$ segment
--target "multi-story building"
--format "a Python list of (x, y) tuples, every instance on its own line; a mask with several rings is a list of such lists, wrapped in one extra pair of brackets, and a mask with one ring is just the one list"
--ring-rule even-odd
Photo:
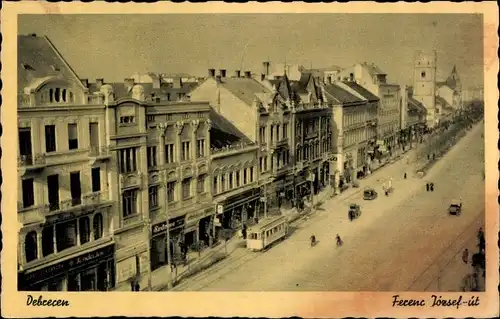
[(118, 204), (113, 195), (114, 182), (111, 176), (115, 168), (110, 148), (110, 141), (107, 131), (108, 114), (102, 92), (92, 95), (47, 37), (33, 35), (18, 37), (18, 144), (18, 173), (19, 179), (18, 194), (19, 245), (18, 250), (19, 288), (31, 290), (66, 291), (109, 290), (115, 286), (115, 267), (114, 214)]
[(446, 81), (436, 83), (436, 95), (444, 99), (448, 105), (450, 105), (454, 110), (462, 108), (462, 87), (461, 82), (456, 66), (453, 66), (452, 70)]
[[(289, 167), (288, 160), (289, 141), (284, 137), (283, 126), (288, 133), (289, 125), (283, 125), (288, 122), (286, 112), (280, 113), (283, 105), (277, 94), (264, 86), (252, 77), (251, 71), (246, 71), (243, 76), (240, 71), (236, 71), (234, 76), (227, 76), (226, 69), (221, 69), (218, 75), (215, 75), (215, 69), (210, 69), (207, 79), (201, 83), (190, 92), (191, 100), (196, 101), (208, 101), (215, 112), (228, 121), (244, 135), (249, 141), (257, 144), (258, 148), (257, 152), (258, 164), (251, 175), (255, 177), (261, 187), (261, 198), (268, 201), (257, 206), (257, 214), (262, 214), (262, 211), (268, 208), (269, 198), (265, 195), (268, 191), (267, 185), (283, 174), (285, 167)], [(251, 195), (241, 202), (241, 205), (253, 206), (255, 195)], [(231, 216), (225, 211), (232, 211), (232, 205), (223, 205), (225, 216)], [(219, 190), (221, 185), (216, 185)], [(269, 114), (275, 114), (271, 118)], [(251, 161), (248, 165), (253, 165)], [(226, 202), (230, 202), (229, 197)]]
[(417, 51), (415, 55), (414, 62), (413, 92), (412, 97), (418, 101), (427, 109), (426, 113), (427, 119), (427, 127), (430, 128), (434, 127), (437, 123), (436, 108), (436, 79), (437, 57), (436, 50), (431, 53), (426, 53), (422, 51)]
[(336, 190), (343, 187), (344, 184), (353, 182), (362, 174), (369, 174), (372, 157), (374, 150), (374, 144), (377, 134), (377, 109), (379, 99), (368, 91), (354, 82), (343, 82), (337, 81), (325, 85), (324, 88), (328, 102), (331, 105), (333, 117), (332, 126), (333, 155), (332, 166), (332, 174), (335, 180), (333, 185)]
[(217, 231), (217, 226), (223, 229), (237, 229), (243, 224), (255, 217), (256, 209), (259, 203), (260, 193), (257, 167), (258, 159), (257, 155), (258, 151), (258, 145), (250, 140), (229, 121), (213, 110), (210, 115), (212, 121), (211, 138), (211, 167), (210, 169), (213, 180), (211, 184), (212, 188), (213, 200), (216, 205), (222, 207), (222, 213), (217, 215), (218, 219), (214, 227), (216, 231), (216, 236), (220, 237)]
[(400, 133), (400, 100), (401, 94), (399, 85), (393, 84), (387, 82), (387, 74), (375, 65), (363, 62), (343, 70), (337, 74), (337, 80), (355, 82), (379, 98), (377, 132), (378, 144), (388, 148), (395, 148), (398, 144), (398, 137)]
[(214, 210), (212, 203), (210, 180), (210, 132), (211, 123), (209, 117), (210, 108), (208, 102), (168, 101), (158, 99), (154, 101), (146, 101), (145, 97), (150, 93), (143, 86), (126, 79), (124, 83), (105, 84), (99, 82), (90, 86), (91, 91), (106, 91), (105, 100), (107, 111), (108, 132), (113, 161), (118, 164), (110, 171), (110, 186), (118, 204), (118, 208), (114, 213), (114, 237), (117, 245), (116, 258), (117, 283), (125, 283), (131, 277), (142, 274), (151, 268), (155, 269), (171, 261), (168, 254), (173, 258), (180, 251), (182, 243), (188, 246), (201, 240), (206, 240), (205, 219), (213, 218)]
[(426, 124), (426, 108), (418, 101), (412, 97), (412, 88), (405, 85), (401, 87), (402, 96), (401, 103), (401, 133), (402, 131), (401, 138), (403, 147), (403, 151), (407, 147), (412, 147), (413, 142), (419, 141)]

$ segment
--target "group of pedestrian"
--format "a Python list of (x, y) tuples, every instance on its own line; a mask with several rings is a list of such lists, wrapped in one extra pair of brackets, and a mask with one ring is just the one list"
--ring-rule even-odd
[(429, 191), (433, 192), (434, 190), (434, 183), (432, 182), (428, 183), (426, 183), (426, 191), (429, 192)]

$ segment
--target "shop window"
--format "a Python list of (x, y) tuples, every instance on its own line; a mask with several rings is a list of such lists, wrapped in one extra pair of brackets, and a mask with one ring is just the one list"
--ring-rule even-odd
[(31, 231), (26, 235), (25, 240), (25, 252), (26, 262), (29, 262), (34, 260), (37, 259), (38, 252), (37, 247), (37, 234), (35, 231)]
[(54, 227), (52, 224), (51, 226), (45, 227), (42, 231), (42, 254), (44, 257), (54, 253)]
[(79, 219), (79, 226), (80, 240), (80, 244), (82, 245), (90, 241), (90, 221), (88, 217), (83, 217)]
[(96, 279), (96, 268), (93, 268), (88, 270), (81, 273), (80, 274), (80, 291), (95, 291), (97, 290)]
[(78, 149), (78, 135), (77, 124), (68, 124), (68, 142), (69, 148), (70, 150), (77, 149)]
[(47, 285), (47, 291), (63, 291), (63, 279), (61, 278), (51, 279), (50, 281)]
[(33, 177), (28, 179), (23, 179), (22, 182), (22, 189), (23, 207), (25, 208), (30, 207), (34, 205), (34, 181)]
[(123, 217), (126, 217), (137, 214), (137, 190), (135, 189), (133, 190), (127, 190), (123, 192), (122, 197), (122, 209)]
[(57, 251), (59, 252), (71, 247), (77, 245), (77, 231), (76, 220), (62, 223), (56, 225), (56, 241)]
[(80, 291), (80, 281), (79, 274), (77, 273), (73, 273), (68, 275), (68, 291)]
[(93, 221), (93, 226), (94, 240), (98, 240), (98, 239), (102, 238), (103, 234), (103, 217), (101, 213), (98, 213), (94, 216)]

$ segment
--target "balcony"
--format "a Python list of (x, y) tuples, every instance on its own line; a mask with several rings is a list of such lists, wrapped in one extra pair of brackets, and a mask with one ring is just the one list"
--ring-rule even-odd
[(86, 194), (83, 195), (83, 202), (82, 204), (86, 206), (97, 206), (102, 205), (111, 204), (112, 202), (105, 193), (101, 191), (96, 191), (98, 192), (93, 192)]
[(243, 152), (249, 151), (257, 148), (258, 147), (256, 143), (254, 142), (248, 142), (250, 143), (246, 143), (232, 144), (225, 147), (219, 148), (212, 148), (211, 150), (212, 158), (215, 158), (228, 156)]
[(37, 224), (41, 224), (45, 223), (44, 206), (33, 206), (24, 208), (21, 203), (18, 202), (18, 222), (25, 226), (28, 225)]
[(272, 149), (276, 149), (281, 147), (285, 147), (288, 146), (288, 138), (283, 138), (279, 140), (275, 140), (270, 143), (270, 148)]
[(143, 218), (141, 214), (137, 213), (135, 213), (135, 214), (124, 217), (120, 222), (120, 228), (123, 228), (132, 225), (140, 223), (142, 223), (144, 219)]
[(44, 155), (43, 154), (32, 156), (34, 155), (30, 154), (28, 155), (21, 155), (18, 159), (18, 170), (21, 175), (22, 176), (26, 174), (28, 172), (41, 171), (46, 165), (46, 159)]
[(43, 212), (45, 216), (49, 216), (61, 213), (66, 212), (74, 211), (80, 209), (91, 209), (97, 206), (102, 205), (110, 204), (113, 202), (107, 198), (103, 192), (94, 192), (85, 194), (80, 198), (73, 198), (47, 204), (44, 205)]
[(93, 165), (96, 161), (100, 161), (110, 159), (111, 157), (111, 153), (108, 146), (91, 146), (88, 153), (90, 164), (91, 165)]
[(290, 170), (290, 166), (286, 165), (279, 168), (273, 168), (270, 172), (272, 177), (275, 178), (279, 177), (285, 174)]

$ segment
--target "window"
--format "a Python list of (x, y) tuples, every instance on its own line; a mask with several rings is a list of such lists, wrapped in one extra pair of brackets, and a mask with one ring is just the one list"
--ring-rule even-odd
[(155, 122), (155, 116), (153, 115), (148, 115), (147, 117), (147, 121), (148, 123), (151, 122)]
[(229, 188), (228, 188), (229, 190), (233, 189), (233, 176), (234, 176), (232, 172), (230, 172), (229, 175)]
[(183, 199), (187, 199), (187, 198), (191, 197), (191, 178), (187, 178), (182, 181), (182, 195)]
[(26, 262), (29, 262), (34, 260), (37, 259), (38, 254), (37, 243), (37, 235), (36, 231), (31, 231), (26, 235), (24, 244), (25, 246), (25, 252)]
[(101, 213), (98, 213), (94, 216), (93, 221), (93, 226), (94, 240), (100, 239), (103, 235), (103, 217)]
[(31, 132), (30, 128), (20, 128), (19, 131), (19, 149), (21, 157), (29, 157), (31, 158), (26, 158), (26, 160), (32, 161), (32, 157), (31, 159), (32, 152), (31, 133)]
[(173, 202), (175, 199), (175, 182), (168, 182), (167, 185), (167, 202)]
[(283, 131), (282, 135), (283, 139), (286, 139), (288, 136), (288, 125), (289, 124), (285, 123), (283, 125)]
[(68, 142), (69, 148), (70, 150), (77, 149), (78, 149), (78, 135), (77, 124), (68, 124)]
[(249, 169), (249, 178), (250, 182), (253, 182), (253, 175), (254, 169), (255, 168), (251, 167)]
[(155, 208), (157, 208), (159, 204), (158, 197), (158, 186), (150, 186), (149, 189), (149, 207), (150, 209)]
[(66, 249), (77, 245), (77, 228), (76, 220), (68, 221), (68, 222), (56, 224), (56, 244), (58, 252), (62, 251)]
[(58, 177), (60, 177), (56, 174), (57, 175), (51, 175), (47, 176), (47, 177), (48, 199), (50, 212), (51, 211), (59, 209), (59, 182)]
[(246, 185), (247, 183), (247, 170), (245, 167), (243, 170), (243, 185)]
[(260, 142), (262, 143), (266, 143), (266, 128), (264, 127), (260, 127), (259, 130), (259, 134)]
[(54, 253), (54, 226), (52, 225), (47, 227), (43, 228), (42, 233), (42, 254), (44, 257)]
[(101, 190), (100, 171), (100, 167), (95, 167), (91, 169), (92, 187), (92, 192), (98, 192)]
[(79, 219), (79, 224), (80, 244), (82, 245), (90, 241), (90, 221), (88, 217), (83, 217)]
[(149, 169), (157, 166), (157, 147), (155, 146), (149, 146), (151, 147), (147, 147), (147, 164)]
[(204, 152), (205, 146), (205, 140), (203, 139), (201, 139), (197, 141), (197, 156), (198, 158), (206, 156), (205, 155), (205, 150)]
[(221, 192), (224, 192), (226, 188), (226, 181), (225, 174), (223, 174), (220, 176), (221, 180)]
[(55, 125), (45, 125), (45, 132), (46, 148), (46, 152), (55, 152), (56, 150), (56, 138)]
[(218, 176), (214, 176), (213, 179), (213, 194), (217, 194), (218, 192)]
[(205, 185), (206, 175), (199, 175), (197, 181), (197, 193), (200, 194), (205, 192)]
[(90, 147), (94, 149), (98, 147), (99, 147), (99, 127), (97, 122), (93, 122), (95, 123), (89, 123), (89, 127), (90, 143)]
[(135, 172), (137, 169), (136, 154), (136, 148), (128, 148), (124, 149), (120, 149), (119, 152), (120, 172), (122, 173), (126, 173)]
[[(236, 179), (236, 187), (239, 187), (240, 185), (240, 171), (236, 171), (235, 175)], [(261, 160), (263, 159), (261, 158), (260, 158)]]
[(270, 128), (270, 142), (272, 143), (274, 140), (274, 126), (271, 125)]
[(131, 124), (135, 123), (135, 116), (124, 116), (120, 117), (120, 124)]
[(81, 204), (81, 189), (80, 176), (80, 172), (76, 171), (78, 172), (71, 172), (70, 175), (70, 190), (72, 201), (72, 205), (75, 206)]
[(174, 161), (174, 145), (172, 144), (166, 144), (165, 147), (165, 162), (168, 163), (173, 163)]
[(34, 181), (33, 177), (28, 179), (23, 179), (22, 182), (22, 188), (23, 208), (25, 208), (30, 207), (34, 205)]
[(182, 146), (181, 159), (182, 161), (186, 161), (190, 159), (190, 142), (186, 141), (187, 142), (182, 142)]
[(262, 159), (264, 159), (263, 161), (264, 171), (267, 171), (268, 169), (268, 157), (266, 156)]
[(123, 192), (122, 197), (122, 209), (123, 217), (126, 217), (137, 214), (137, 190), (133, 189), (135, 190), (127, 190)]
[(426, 76), (426, 73), (427, 72), (423, 71), (421, 73), (421, 77), (423, 80)]

